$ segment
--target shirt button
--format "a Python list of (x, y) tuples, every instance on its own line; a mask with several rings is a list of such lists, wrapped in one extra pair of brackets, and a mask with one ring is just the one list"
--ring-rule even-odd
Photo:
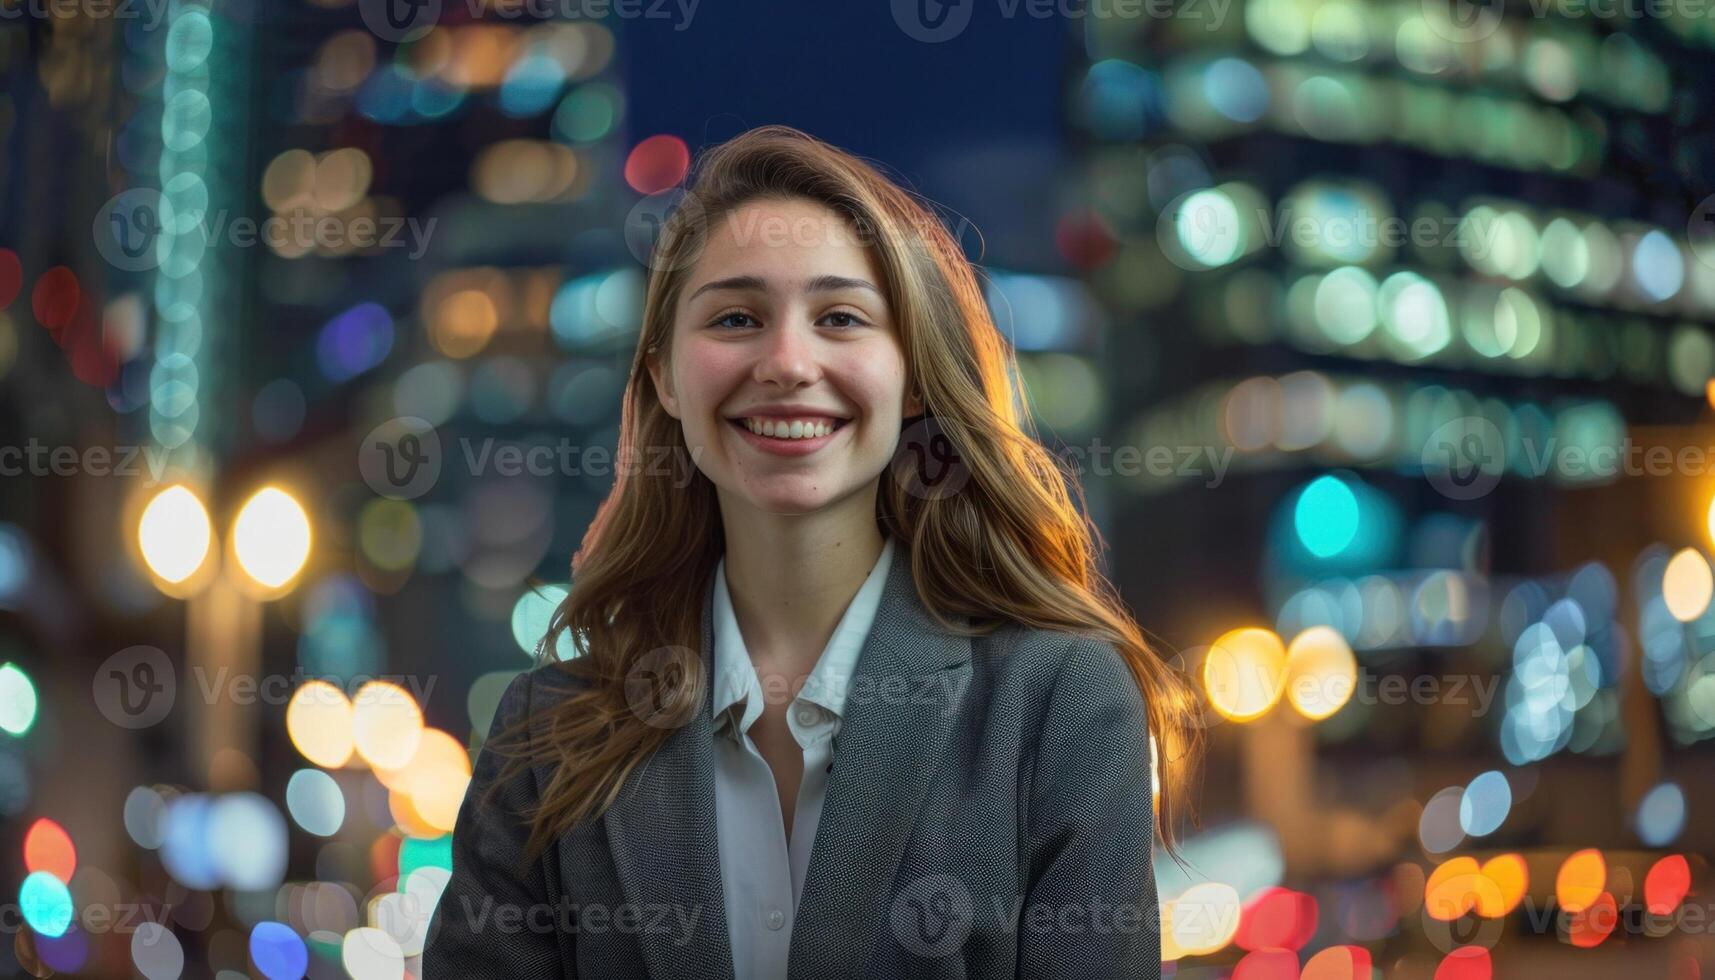
[(779, 910), (772, 910), (767, 913), (766, 921), (767, 925), (770, 930), (778, 930), (783, 927), (785, 919), (783, 912)]
[(797, 710), (797, 719), (800, 725), (807, 726), (813, 725), (818, 719), (818, 715), (817, 711), (813, 706), (807, 705), (801, 705)]

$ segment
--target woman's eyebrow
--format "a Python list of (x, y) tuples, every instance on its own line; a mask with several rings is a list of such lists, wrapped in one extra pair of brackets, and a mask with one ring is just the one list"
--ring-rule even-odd
[[(880, 289), (868, 280), (828, 274), (811, 277), (804, 285), (805, 292), (823, 292), (847, 289), (867, 289), (880, 295)], [(703, 293), (716, 290), (766, 290), (768, 285), (764, 278), (753, 275), (739, 275), (711, 281), (702, 285), (686, 297), (687, 301), (692, 300)]]

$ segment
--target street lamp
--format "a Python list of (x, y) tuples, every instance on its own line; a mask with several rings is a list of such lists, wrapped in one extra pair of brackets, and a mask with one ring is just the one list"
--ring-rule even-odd
[[(209, 512), (200, 496), (187, 483), (175, 483), (154, 494), (143, 507), (136, 521), (136, 541), (141, 559), (156, 587), (167, 596), (186, 600), (186, 666), (190, 673), (215, 677), (255, 676), (261, 667), (261, 603), (289, 594), (308, 562), (314, 537), (303, 505), (289, 492), (273, 484), (257, 490), (238, 509), (227, 537), (227, 561), (215, 557), (219, 550)], [(234, 748), (254, 759), (257, 719), (255, 713), (228, 696), (192, 705), (188, 727), (191, 755), (200, 759), (212, 790), (248, 788), (214, 784), (232, 781), (230, 768), (216, 765), (221, 751)], [(208, 690), (201, 675), (187, 690)]]

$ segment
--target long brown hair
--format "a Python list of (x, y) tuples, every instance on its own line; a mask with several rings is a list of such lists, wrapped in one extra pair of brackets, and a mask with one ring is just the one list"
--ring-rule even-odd
[[(679, 206), (662, 225), (650, 263), (641, 330), (622, 407), (616, 483), (592, 522), (572, 564), (572, 588), (556, 611), (537, 656), (578, 679), (568, 697), (505, 732), (507, 763), (495, 787), (533, 763), (553, 771), (531, 820), (528, 854), (538, 856), (557, 835), (607, 810), (630, 772), (705, 704), (706, 680), (698, 654), (704, 593), (725, 545), (715, 487), (693, 464), (678, 421), (661, 407), (647, 366), (650, 355), (670, 358), (677, 300), (715, 222), (756, 199), (807, 198), (844, 216), (875, 252), (913, 386), (964, 467), (957, 493), (924, 493), (918, 454), (897, 453), (877, 493), (877, 524), (907, 549), (920, 599), (935, 618), (954, 630), (951, 616), (969, 616), (970, 634), (984, 635), (1009, 622), (1107, 639), (1126, 658), (1143, 696), (1162, 774), (1157, 825), (1170, 854), (1200, 736), (1191, 716), (1196, 697), (1182, 677), (1154, 652), (1097, 566), (1099, 533), (1082, 512), (1081, 489), (1037, 439), (1015, 384), (1016, 356), (992, 322), (975, 270), (933, 208), (859, 158), (789, 127), (765, 125), (701, 153)], [(637, 712), (634, 684), (643, 663), (678, 668), (663, 673), (674, 680), (650, 694), (651, 714)], [(556, 639), (568, 629), (577, 656), (559, 661)]]

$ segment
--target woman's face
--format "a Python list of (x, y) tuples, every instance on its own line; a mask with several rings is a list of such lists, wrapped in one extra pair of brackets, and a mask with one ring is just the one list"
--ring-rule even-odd
[(752, 201), (716, 220), (701, 256), (690, 271), (676, 309), (671, 352), (665, 365), (653, 357), (648, 365), (663, 407), (680, 422), (693, 460), (719, 489), (726, 507), (740, 502), (771, 514), (811, 514), (872, 485), (889, 464), (899, 441), (902, 417), (922, 411), (919, 403), (908, 399), (903, 355), (875, 259), (839, 213), (806, 199)]

